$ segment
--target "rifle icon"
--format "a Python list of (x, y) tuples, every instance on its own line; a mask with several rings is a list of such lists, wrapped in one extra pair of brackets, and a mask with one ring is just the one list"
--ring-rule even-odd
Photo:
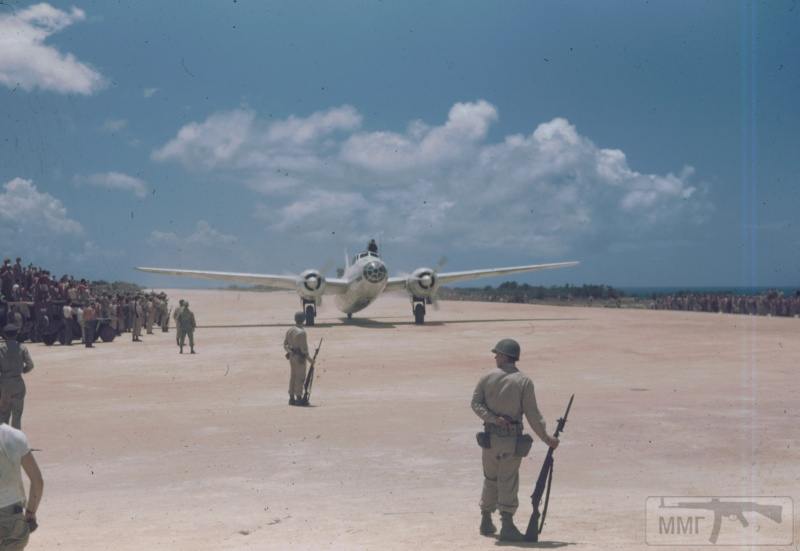
[[(538, 477), (533, 494), (531, 496), (533, 510), (525, 535), (525, 541), (536, 542), (543, 528), (548, 506), (553, 473), (553, 448), (549, 448)], [(556, 439), (563, 430), (574, 399), (574, 393), (571, 397), (563, 417), (558, 419), (557, 426), (554, 436)], [(545, 497), (544, 505), (540, 516), (539, 508), (543, 494)]]
[(752, 501), (742, 502), (722, 501), (718, 498), (712, 498), (706, 502), (679, 502), (674, 505), (665, 505), (663, 496), (659, 508), (680, 508), (706, 510), (714, 512), (714, 518), (712, 530), (709, 540), (710, 543), (716, 543), (720, 532), (722, 517), (727, 516), (732, 520), (737, 518), (743, 527), (750, 526), (743, 513), (748, 512), (755, 512), (762, 515), (779, 524), (782, 522), (782, 513), (783, 507), (779, 505), (762, 505)]
[(313, 357), (311, 358), (309, 370), (308, 371), (304, 383), (304, 394), (302, 400), (304, 404), (308, 404), (310, 398), (311, 390), (313, 383), (315, 366), (315, 362), (322, 345), (323, 338), (321, 338), (319, 343), (315, 350)]

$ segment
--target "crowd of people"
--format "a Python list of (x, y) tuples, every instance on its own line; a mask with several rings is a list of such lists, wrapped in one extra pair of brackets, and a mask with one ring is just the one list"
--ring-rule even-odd
[(18, 327), (20, 340), (44, 341), (47, 345), (57, 341), (69, 346), (74, 339), (79, 339), (89, 348), (98, 337), (108, 341), (125, 332), (131, 332), (134, 343), (141, 341), (142, 330), (152, 335), (154, 326), (167, 332), (170, 315), (167, 295), (163, 293), (133, 291), (113, 292), (104, 286), (95, 285), (84, 279), (78, 280), (67, 274), (57, 279), (47, 270), (33, 265), (23, 266), (21, 258), (16, 258), (14, 265), (7, 257), (0, 268), (0, 324), (13, 323)]
[(651, 303), (651, 308), (658, 310), (674, 310), (753, 315), (791, 317), (800, 317), (800, 290), (788, 296), (779, 291), (770, 291), (764, 294), (753, 295), (694, 293), (669, 294), (656, 296)]

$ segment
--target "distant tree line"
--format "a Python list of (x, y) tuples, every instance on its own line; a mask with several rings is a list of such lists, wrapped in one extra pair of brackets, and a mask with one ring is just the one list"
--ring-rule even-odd
[(533, 286), (526, 283), (522, 284), (512, 281), (507, 281), (496, 287), (486, 286), (479, 288), (464, 288), (442, 287), (439, 292), (439, 297), (446, 300), (468, 300), (519, 303), (526, 303), (540, 301), (575, 301), (586, 302), (596, 300), (616, 300), (626, 297), (624, 292), (607, 285), (584, 284), (580, 286), (567, 284), (562, 286)]

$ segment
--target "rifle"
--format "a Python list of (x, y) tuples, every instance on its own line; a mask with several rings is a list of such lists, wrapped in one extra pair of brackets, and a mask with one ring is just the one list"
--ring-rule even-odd
[[(525, 535), (524, 541), (537, 542), (544, 525), (548, 506), (553, 473), (553, 448), (549, 448), (542, 467), (533, 492), (531, 496), (533, 510)], [(574, 397), (574, 393), (570, 399), (564, 416), (558, 419), (557, 426), (554, 436), (557, 438), (564, 428)], [(540, 515), (539, 509), (543, 494), (545, 497), (544, 506)]]
[(321, 338), (319, 343), (317, 347), (311, 360), (309, 369), (304, 382), (304, 394), (302, 398), (303, 402), (307, 404), (310, 398), (311, 388), (313, 384), (314, 372), (315, 366), (315, 362), (319, 352), (322, 344), (323, 338)]

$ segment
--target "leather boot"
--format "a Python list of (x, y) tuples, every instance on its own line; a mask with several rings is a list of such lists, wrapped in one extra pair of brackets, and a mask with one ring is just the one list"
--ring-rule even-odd
[(288, 403), (291, 407), (292, 406), (296, 405), (297, 402), (296, 402), (295, 398), (290, 396), (290, 398)]
[(480, 534), (484, 536), (490, 536), (496, 533), (497, 530), (495, 525), (493, 524), (491, 512), (487, 511), (482, 511), (481, 513)]
[(500, 512), (502, 526), (499, 537), (500, 541), (523, 541), (525, 536), (517, 529), (513, 522), (513, 514), (506, 512)]

